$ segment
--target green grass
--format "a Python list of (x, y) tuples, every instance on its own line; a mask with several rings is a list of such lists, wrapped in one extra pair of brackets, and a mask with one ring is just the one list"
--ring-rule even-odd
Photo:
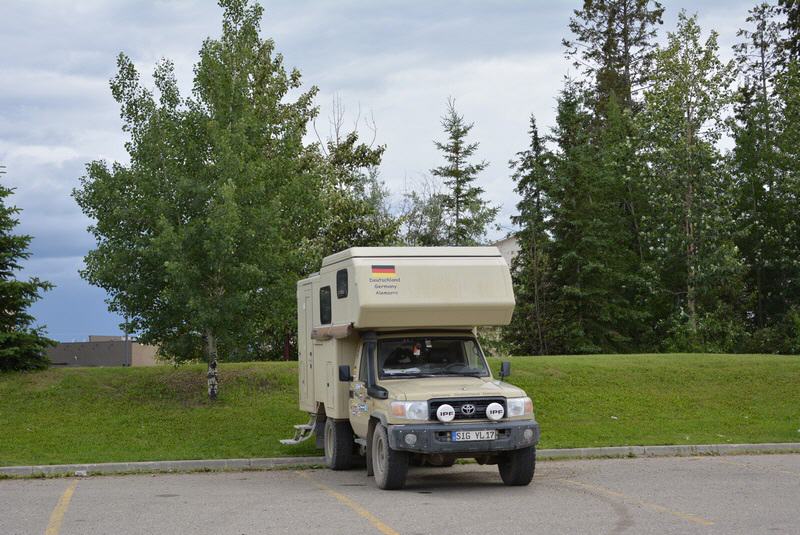
[[(111, 368), (53, 369), (44, 372), (0, 374), (0, 465), (280, 456), (318, 454), (311, 441), (295, 447), (281, 446), (277, 440), (292, 435), (292, 425), (306, 418), (296, 407), (296, 362), (270, 362), (221, 365), (221, 398), (214, 405), (205, 399), (205, 367)], [(524, 388), (533, 398), (543, 434), (540, 448), (592, 446), (800, 441), (800, 357), (752, 355), (613, 355), (518, 358), (512, 359), (512, 382)], [(496, 372), (500, 360), (491, 360)]]

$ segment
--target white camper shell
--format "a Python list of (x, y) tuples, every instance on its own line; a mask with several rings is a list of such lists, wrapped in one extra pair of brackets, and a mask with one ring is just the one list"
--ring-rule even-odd
[(298, 282), (298, 344), (300, 375), (300, 408), (314, 414), (323, 404), (328, 418), (348, 418), (348, 383), (338, 381), (339, 365), (353, 366), (361, 331), (456, 329), (470, 330), (476, 326), (505, 325), (510, 322), (515, 304), (509, 269), (497, 247), (355, 247), (324, 258), (320, 272)]

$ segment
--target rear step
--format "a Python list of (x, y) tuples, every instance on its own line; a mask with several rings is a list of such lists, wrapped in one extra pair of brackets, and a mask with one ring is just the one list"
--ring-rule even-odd
[(298, 424), (293, 426), (295, 430), (295, 434), (293, 438), (280, 440), (280, 443), (284, 445), (295, 445), (307, 440), (311, 437), (315, 427), (316, 415), (311, 414), (308, 424)]

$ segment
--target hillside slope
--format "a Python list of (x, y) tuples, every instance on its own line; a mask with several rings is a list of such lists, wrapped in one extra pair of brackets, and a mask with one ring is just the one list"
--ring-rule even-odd
[[(304, 422), (305, 416), (297, 408), (297, 362), (221, 364), (221, 398), (215, 405), (205, 398), (205, 366), (198, 365), (180, 367), (51, 369), (40, 373), (0, 374), (0, 465), (249, 457), (319, 454), (311, 442), (288, 448), (277, 441), (292, 435), (292, 424)], [(513, 357), (511, 381), (530, 392), (543, 433), (541, 447), (800, 441), (800, 357), (749, 355), (608, 355), (601, 356)], [(495, 371), (500, 360), (491, 359)]]

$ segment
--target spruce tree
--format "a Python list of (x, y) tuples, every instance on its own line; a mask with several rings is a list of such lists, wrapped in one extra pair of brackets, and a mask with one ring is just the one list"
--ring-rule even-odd
[(621, 304), (615, 315), (624, 315), (628, 318), (619, 324), (613, 333), (617, 350), (634, 350), (651, 335), (650, 290), (654, 284), (649, 245), (645, 240), (644, 229), (647, 207), (647, 194), (643, 181), (641, 162), (637, 156), (638, 140), (634, 119), (641, 108), (641, 89), (647, 85), (652, 73), (652, 64), (656, 51), (656, 28), (661, 22), (663, 8), (660, 3), (647, 0), (585, 0), (582, 10), (576, 10), (569, 27), (573, 34), (573, 39), (563, 41), (567, 54), (585, 77), (580, 83), (584, 90), (586, 102), (592, 116), (588, 126), (590, 139), (596, 154), (596, 165), (586, 170), (597, 187), (592, 204), (605, 207), (594, 215), (614, 238), (614, 246), (606, 250), (596, 259), (618, 279), (612, 302)]
[(756, 332), (754, 350), (768, 350), (773, 338), (765, 328), (785, 315), (787, 308), (783, 290), (790, 281), (784, 261), (786, 257), (783, 210), (785, 192), (776, 144), (781, 106), (775, 91), (775, 81), (783, 63), (784, 54), (781, 49), (781, 31), (777, 8), (763, 2), (750, 10), (747, 20), (750, 27), (737, 33), (744, 40), (735, 46), (738, 68), (742, 82), (737, 92), (732, 132), (735, 142), (732, 161), (737, 182), (736, 207), (737, 229), (736, 241), (746, 267), (745, 281), (748, 295), (752, 297), (748, 318)]
[(634, 94), (642, 89), (647, 83), (655, 52), (655, 26), (661, 23), (663, 8), (659, 2), (650, 0), (584, 0), (583, 8), (574, 12), (574, 17), (570, 19), (569, 27), (574, 37), (562, 41), (568, 57), (573, 58), (575, 67), (594, 80), (593, 92), (594, 100), (602, 106), (613, 93), (622, 108), (633, 108)]
[(548, 354), (549, 322), (549, 265), (547, 248), (550, 240), (547, 232), (548, 210), (547, 190), (550, 177), (548, 154), (536, 124), (535, 117), (531, 114), (529, 127), (530, 145), (526, 150), (517, 153), (516, 159), (509, 162), (516, 191), (521, 197), (517, 205), (518, 213), (512, 217), (512, 221), (518, 228), (514, 235), (518, 242), (519, 252), (512, 262), (512, 275), (517, 303), (511, 324), (504, 329), (504, 336), (514, 354)]
[[(16, 272), (21, 269), (21, 262), (30, 257), (29, 246), (32, 237), (25, 235), (16, 235), (12, 233), (19, 221), (16, 216), (21, 212), (17, 207), (8, 205), (5, 200), (14, 192), (0, 183), (0, 371), (41, 369), (47, 367), (49, 362), (45, 354), (46, 348), (55, 343), (43, 336), (43, 327), (33, 327), (34, 318), (28, 311), (29, 307), (40, 298), (40, 292), (51, 289), (52, 285), (35, 277), (24, 281), (16, 279)], [(0, 179), (5, 172), (0, 165)]]
[(441, 123), (447, 137), (445, 142), (433, 142), (444, 156), (445, 164), (431, 170), (432, 175), (441, 179), (446, 189), (442, 198), (442, 207), (447, 233), (447, 244), (456, 246), (477, 245), (485, 239), (487, 228), (495, 219), (500, 210), (482, 199), (484, 190), (474, 184), (479, 173), (486, 169), (488, 162), (484, 161), (474, 162), (470, 161), (479, 147), (479, 142), (469, 142), (467, 138), (474, 125), (464, 121), (463, 116), (458, 113), (453, 99), (448, 99), (447, 109)]

